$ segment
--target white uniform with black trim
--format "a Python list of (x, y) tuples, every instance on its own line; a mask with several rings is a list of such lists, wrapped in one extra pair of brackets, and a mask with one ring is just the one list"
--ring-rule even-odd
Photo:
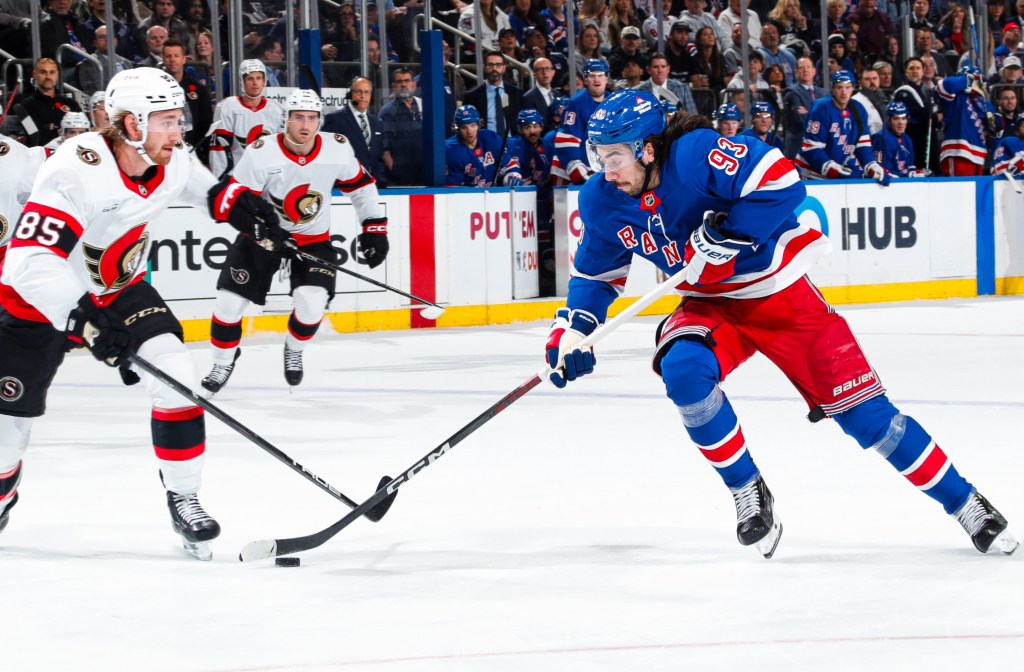
[(98, 295), (111, 294), (130, 284), (145, 273), (151, 238), (146, 226), (179, 198), (206, 208), (207, 191), (217, 182), (192, 153), (176, 148), (168, 165), (151, 167), (144, 181), (134, 181), (121, 171), (107, 141), (99, 134), (91, 131), (68, 140), (41, 167), (12, 238), (0, 278), (0, 294), (6, 309), (17, 317), (35, 321), (48, 320), (59, 329), (64, 329), (69, 314), (85, 291)]
[[(238, 165), (246, 148), (258, 139), (280, 132), (283, 128), (284, 111), (279, 103), (264, 97), (256, 109), (245, 105), (239, 96), (233, 96), (218, 103), (214, 112), (214, 123), (221, 122), (215, 129), (211, 141), (209, 158), (210, 168), (214, 175), (221, 176), (229, 167)], [(233, 161), (227, 160), (229, 152)]]
[(282, 227), (301, 245), (329, 239), (331, 226), (329, 211), (332, 191), (336, 187), (352, 198), (360, 222), (385, 216), (375, 181), (359, 162), (348, 140), (340, 134), (318, 133), (313, 150), (305, 156), (296, 155), (288, 149), (282, 132), (273, 136), (258, 140), (248, 147), (232, 175), (232, 182), (241, 184), (253, 191), (261, 194), (272, 203), (280, 216)]
[(9, 137), (0, 134), (0, 260), (3, 260), (7, 244), (31, 190), (36, 175), (46, 157), (45, 151), (39, 147), (29, 148)]

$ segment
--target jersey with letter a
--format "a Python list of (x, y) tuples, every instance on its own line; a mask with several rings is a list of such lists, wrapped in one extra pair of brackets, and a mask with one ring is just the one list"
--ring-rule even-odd
[(721, 228), (727, 236), (754, 242), (736, 257), (735, 274), (721, 282), (697, 287), (682, 283), (678, 289), (685, 295), (754, 298), (772, 295), (800, 279), (831, 246), (821, 232), (797, 221), (793, 210), (804, 201), (807, 192), (794, 167), (779, 150), (756, 139), (742, 137), (724, 138), (711, 129), (698, 129), (685, 134), (673, 143), (665, 166), (660, 169), (661, 184), (636, 198), (617, 189), (602, 173), (587, 181), (579, 193), (579, 210), (584, 229), (575, 255), (566, 306), (572, 309), (583, 308), (604, 322), (608, 306), (623, 291), (633, 255), (645, 257), (666, 274), (676, 274), (683, 266), (684, 247), (692, 232), (702, 225), (705, 210), (729, 213)]
[(0, 263), (5, 256), (6, 248), (22, 209), (31, 191), (34, 179), (46, 156), (43, 148), (29, 148), (9, 137), (0, 134)]
[(27, 320), (51, 322), (58, 330), (66, 326), (68, 315), (85, 291), (99, 296), (101, 303), (131, 283), (144, 279), (151, 239), (146, 226), (179, 199), (201, 206), (205, 212), (207, 191), (216, 183), (212, 175), (195, 157), (180, 146), (174, 150), (167, 166), (152, 166), (136, 181), (121, 171), (106, 139), (91, 131), (68, 140), (41, 166), (31, 193), (13, 233), (0, 278), (0, 300), (11, 315)]
[(478, 132), (476, 148), (471, 148), (462, 142), (458, 134), (446, 140), (445, 157), (445, 186), (485, 187), (493, 185), (502, 149), (502, 137), (489, 129), (480, 128)]
[(279, 213), (282, 226), (301, 246), (329, 240), (331, 227), (330, 209), (332, 190), (336, 187), (352, 199), (360, 221), (384, 216), (375, 181), (359, 162), (348, 140), (341, 134), (318, 133), (309, 155), (296, 155), (286, 145), (284, 132), (258, 140), (248, 147), (232, 175), (232, 180), (267, 198)]
[(220, 178), (229, 167), (238, 164), (246, 147), (258, 139), (281, 131), (283, 127), (284, 110), (277, 102), (263, 97), (260, 104), (254, 108), (245, 105), (240, 97), (233, 96), (218, 103), (214, 112), (214, 123), (221, 122), (214, 132), (211, 141), (209, 160), (211, 171)]

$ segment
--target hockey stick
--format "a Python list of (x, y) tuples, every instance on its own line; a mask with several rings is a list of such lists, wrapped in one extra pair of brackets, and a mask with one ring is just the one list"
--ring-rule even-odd
[(1021, 186), (1016, 179), (1015, 176), (1008, 171), (1004, 171), (1002, 174), (1010, 183), (1012, 187), (1017, 194), (1021, 194), (1024, 193)]
[(189, 153), (194, 153), (197, 147), (201, 144), (208, 141), (210, 137), (214, 132), (217, 126), (223, 123), (221, 119), (216, 121), (212, 122), (208, 130), (200, 140), (194, 145), (190, 148)]
[[(546, 367), (510, 392), (397, 477), (381, 487), (368, 499), (343, 518), (323, 530), (307, 536), (283, 539), (253, 541), (247, 544), (239, 554), (240, 561), (247, 562), (311, 550), (323, 544), (366, 512), (396, 493), (398, 489), (421, 471), (432, 464), (466, 438), (541, 383), (552, 370)], [(663, 282), (577, 344), (582, 348), (595, 344), (683, 281), (685, 273), (685, 268)]]
[(408, 298), (424, 305), (420, 314), (426, 319), (435, 320), (443, 314), (446, 309), (436, 304), (371, 278), (345, 268), (335, 263), (323, 259), (315, 255), (302, 251), (293, 240), (285, 241), (285, 246), (295, 255), (313, 263), (322, 265)]
[[(211, 402), (198, 395), (187, 386), (135, 353), (130, 353), (128, 359), (132, 364), (145, 371), (208, 412), (273, 456), (304, 478), (352, 508), (356, 508), (358, 504), (321, 478), (236, 420)], [(392, 497), (387, 499), (381, 499), (379, 505), (362, 509), (360, 514), (375, 522), (379, 521), (386, 513), (394, 501)], [(90, 323), (84, 338), (90, 345), (98, 333)], [(385, 475), (378, 485), (378, 489), (393, 479)]]

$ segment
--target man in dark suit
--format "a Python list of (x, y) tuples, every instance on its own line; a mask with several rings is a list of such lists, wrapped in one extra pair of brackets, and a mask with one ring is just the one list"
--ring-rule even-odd
[(794, 84), (786, 89), (783, 94), (783, 118), (785, 134), (784, 147), (784, 153), (787, 158), (792, 159), (800, 152), (808, 112), (816, 99), (830, 95), (827, 90), (815, 85), (816, 69), (812, 60), (806, 57), (801, 57), (797, 62)]
[[(493, 131), (504, 137), (509, 134), (516, 135), (515, 119), (518, 113), (523, 107), (523, 93), (521, 89), (502, 81), (506, 65), (504, 58), (499, 52), (489, 52), (485, 57), (484, 70), (485, 82), (466, 92), (463, 103), (475, 107), (481, 115), (481, 126)], [(500, 107), (501, 114), (497, 114)]]
[(341, 109), (326, 116), (323, 131), (344, 135), (349, 141), (360, 163), (376, 180), (379, 187), (386, 187), (385, 173), (382, 161), (383, 139), (378, 121), (369, 111), (372, 95), (372, 85), (369, 79), (359, 76), (350, 83), (345, 105)]
[(557, 96), (551, 87), (555, 74), (555, 70), (550, 60), (543, 57), (534, 59), (532, 64), (535, 86), (528, 90), (523, 97), (523, 109), (534, 109), (540, 112), (544, 120), (543, 131), (545, 133), (554, 127), (549, 109), (551, 101)]

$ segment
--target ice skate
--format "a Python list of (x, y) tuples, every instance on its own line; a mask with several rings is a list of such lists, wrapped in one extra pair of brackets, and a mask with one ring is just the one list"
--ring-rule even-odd
[(971, 494), (966, 502), (953, 515), (968, 534), (977, 550), (983, 553), (987, 553), (992, 550), (997, 550), (1007, 554), (1013, 554), (1020, 542), (1007, 529), (1007, 521), (996, 508), (991, 505), (985, 497), (975, 490)]
[(302, 351), (289, 348), (286, 343), (284, 350), (284, 373), (287, 383), (292, 386), (296, 386), (300, 384), (303, 378), (303, 372)]
[(181, 535), (183, 546), (192, 556), (200, 560), (207, 561), (212, 559), (212, 548), (211, 541), (220, 535), (220, 526), (202, 507), (196, 494), (182, 495), (168, 490), (167, 500), (172, 520), (172, 527), (177, 534)]
[(214, 364), (209, 374), (201, 380), (202, 387), (210, 393), (209, 397), (220, 391), (226, 384), (232, 373), (238, 358), (240, 357), (240, 349), (236, 349), (234, 356), (231, 362), (226, 365)]
[(754, 480), (739, 489), (730, 489), (734, 499), (737, 513), (737, 538), (743, 546), (756, 545), (757, 550), (766, 558), (772, 558), (782, 534), (782, 523), (773, 511), (773, 498), (763, 478), (759, 476)]
[(15, 492), (12, 498), (4, 504), (0, 510), (0, 533), (2, 533), (8, 524), (11, 510), (17, 502), (19, 497), (19, 493)]

